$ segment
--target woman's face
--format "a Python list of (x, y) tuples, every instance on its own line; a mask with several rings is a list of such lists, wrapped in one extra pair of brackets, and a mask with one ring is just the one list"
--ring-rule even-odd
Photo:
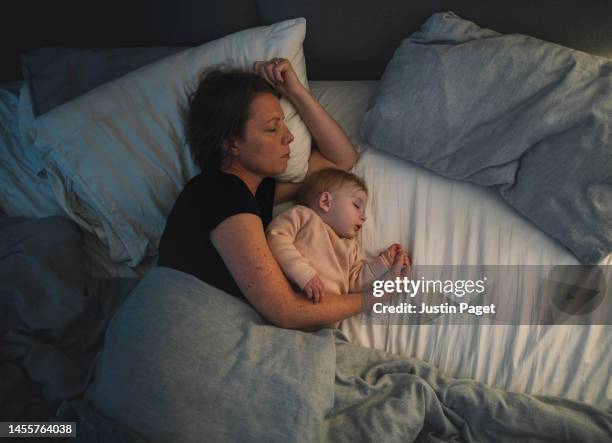
[(246, 169), (263, 177), (273, 176), (285, 172), (290, 155), (289, 144), (295, 139), (284, 122), (285, 117), (279, 99), (272, 94), (262, 93), (255, 96), (250, 106), (250, 116), (246, 124), (243, 139), (235, 141), (239, 153), (236, 159)]

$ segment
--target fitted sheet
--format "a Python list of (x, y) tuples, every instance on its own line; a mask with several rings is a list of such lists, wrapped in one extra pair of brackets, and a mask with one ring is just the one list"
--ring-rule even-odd
[[(491, 190), (442, 178), (424, 169), (370, 148), (364, 152), (356, 168), (356, 173), (364, 177), (370, 190), (366, 222), (362, 231), (361, 240), (366, 252), (374, 254), (396, 240), (406, 246), (415, 264), (442, 265), (476, 265), (480, 264), (525, 265), (577, 264), (576, 259), (566, 250), (517, 213)], [(436, 366), (450, 376), (471, 378), (505, 390), (571, 398), (607, 408), (612, 407), (612, 326), (590, 325), (464, 325), (450, 324), (430, 325), (364, 324), (359, 316), (343, 321), (341, 328), (353, 343), (420, 358)], [(609, 256), (602, 264), (611, 264)]]

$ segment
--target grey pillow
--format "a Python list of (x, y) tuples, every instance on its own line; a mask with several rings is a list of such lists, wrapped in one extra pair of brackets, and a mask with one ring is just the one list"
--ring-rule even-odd
[(56, 107), (91, 90), (100, 85), (120, 77), (138, 68), (185, 49), (184, 47), (149, 47), (94, 49), (73, 49), (57, 47), (41, 47), (22, 55), (22, 72), (25, 80), (30, 87), (36, 116), (43, 114)]
[(612, 66), (612, 61), (522, 35), (502, 35), (464, 20), (451, 12), (434, 14), (418, 31), (402, 42), (386, 69), (376, 94), (362, 121), (361, 134), (373, 146), (419, 164), (444, 176), (497, 188), (504, 199), (541, 229), (564, 244), (583, 264), (598, 263), (612, 251)]
[(149, 440), (159, 442), (243, 441), (290, 442), (320, 442), (324, 418), (333, 405), (336, 356), (333, 332), (328, 329), (310, 333), (282, 329), (269, 325), (250, 305), (190, 275), (169, 268), (157, 267), (149, 271), (113, 318), (106, 333), (105, 348), (97, 360), (94, 381), (84, 397), (114, 423), (137, 432)]

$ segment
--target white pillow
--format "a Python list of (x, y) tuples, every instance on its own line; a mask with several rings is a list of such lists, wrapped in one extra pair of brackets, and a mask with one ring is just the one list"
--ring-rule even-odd
[[(43, 165), (47, 171), (57, 199), (69, 216), (85, 229), (95, 234), (109, 247), (111, 260), (126, 261), (134, 267), (148, 256), (156, 253), (165, 222), (175, 200), (187, 181), (199, 172), (184, 141), (184, 134), (180, 111), (187, 99), (187, 90), (193, 88), (202, 69), (222, 63), (251, 70), (254, 61), (280, 57), (289, 59), (302, 83), (307, 86), (305, 62), (302, 45), (305, 34), (305, 19), (299, 18), (268, 26), (244, 30), (198, 47), (186, 50), (142, 68), (96, 89), (41, 116), (35, 121), (36, 143)], [(289, 128), (295, 137), (291, 147), (292, 155), (286, 172), (279, 179), (301, 182), (307, 170), (311, 139), (308, 130), (291, 104), (283, 98), (282, 103)]]
[(360, 135), (359, 129), (362, 118), (366, 111), (370, 101), (374, 95), (378, 85), (378, 81), (312, 81), (310, 84), (310, 91), (313, 96), (342, 127), (356, 149), (361, 152), (366, 145)]

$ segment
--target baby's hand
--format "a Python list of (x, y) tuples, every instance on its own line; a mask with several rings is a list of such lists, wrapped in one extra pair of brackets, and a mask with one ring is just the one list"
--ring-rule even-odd
[(387, 248), (381, 255), (384, 257), (387, 262), (393, 264), (395, 261), (398, 254), (402, 254), (401, 260), (402, 268), (411, 264), (411, 260), (407, 253), (403, 248), (401, 244), (395, 243)]
[(322, 299), (324, 289), (324, 285), (321, 279), (316, 275), (304, 286), (304, 290), (306, 294), (307, 298), (312, 299), (313, 304), (319, 303)]

